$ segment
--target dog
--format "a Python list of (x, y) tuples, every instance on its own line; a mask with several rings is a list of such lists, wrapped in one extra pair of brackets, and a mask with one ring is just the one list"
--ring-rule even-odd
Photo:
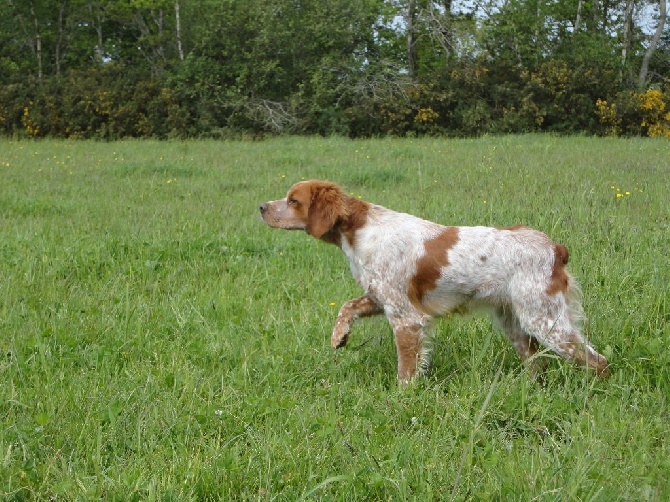
[(348, 258), (352, 275), (366, 293), (344, 303), (339, 312), (331, 338), (332, 348), (340, 348), (346, 344), (353, 324), (358, 318), (384, 314), (392, 327), (397, 351), (399, 383), (405, 384), (427, 369), (430, 355), (427, 331), (434, 317), (483, 309), (489, 312), (505, 333), (521, 358), (535, 375), (543, 370), (544, 364), (536, 355), (543, 346), (568, 360), (595, 371), (598, 376), (608, 376), (608, 361), (584, 339), (580, 329), (583, 313), (579, 285), (566, 269), (569, 253), (564, 245), (554, 243), (542, 232), (523, 226), (500, 228), (477, 226), (445, 226), (351, 197), (338, 185), (329, 181), (309, 180), (292, 185), (285, 198), (264, 203), (259, 207), (262, 218), (270, 227), (292, 230), (303, 230), (315, 238), (338, 246)]

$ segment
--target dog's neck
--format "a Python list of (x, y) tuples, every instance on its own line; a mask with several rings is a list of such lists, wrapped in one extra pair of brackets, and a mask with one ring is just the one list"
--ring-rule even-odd
[(366, 224), (369, 209), (372, 205), (369, 203), (350, 196), (348, 196), (345, 202), (346, 212), (338, 217), (334, 226), (319, 238), (323, 241), (341, 247), (342, 237), (346, 237), (350, 246), (354, 247), (355, 241), (355, 232)]

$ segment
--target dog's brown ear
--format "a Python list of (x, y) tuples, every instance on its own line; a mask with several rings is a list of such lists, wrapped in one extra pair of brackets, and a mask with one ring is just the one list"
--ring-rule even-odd
[(314, 187), (314, 191), (312, 197), (308, 213), (307, 232), (316, 238), (320, 238), (335, 226), (339, 220), (345, 218), (347, 214), (346, 195), (340, 187), (331, 183)]

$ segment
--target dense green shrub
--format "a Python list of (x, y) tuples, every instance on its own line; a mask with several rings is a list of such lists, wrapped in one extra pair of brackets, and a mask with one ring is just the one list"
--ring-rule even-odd
[(581, 66), (572, 68), (566, 62), (551, 60), (542, 63), (534, 72), (520, 71), (505, 82), (499, 81), (500, 69), (488, 65), (484, 59), (441, 69), (432, 82), (414, 83), (402, 76), (361, 71), (331, 75), (324, 71), (314, 76), (309, 84), (280, 101), (265, 99), (220, 86), (183, 71), (166, 79), (141, 79), (122, 66), (110, 65), (87, 71), (70, 70), (59, 79), (29, 80), (24, 84), (0, 84), (0, 132), (7, 136), (115, 139), (129, 137), (175, 138), (237, 136), (241, 134), (334, 134), (355, 137), (421, 135), (475, 135), (485, 133), (517, 133), (539, 131), (667, 137), (670, 94), (669, 90), (617, 91), (615, 86), (601, 83), (615, 81), (612, 70)]

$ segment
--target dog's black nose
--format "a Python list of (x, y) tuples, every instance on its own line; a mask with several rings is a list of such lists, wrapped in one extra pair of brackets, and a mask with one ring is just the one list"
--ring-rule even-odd
[(263, 213), (267, 210), (268, 206), (267, 203), (263, 203), (259, 208), (261, 213)]

